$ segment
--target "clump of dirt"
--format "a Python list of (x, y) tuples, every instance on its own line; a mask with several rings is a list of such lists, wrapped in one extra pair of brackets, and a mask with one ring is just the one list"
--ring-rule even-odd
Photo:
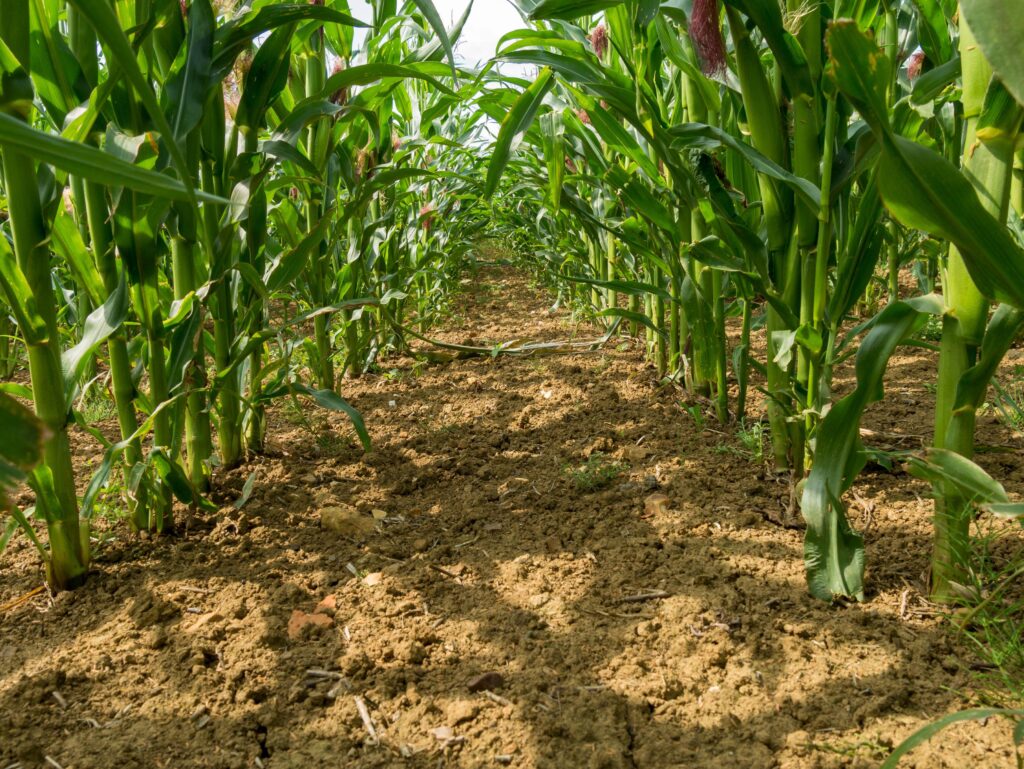
[[(872, 596), (864, 605), (830, 607), (808, 597), (802, 574), (802, 532), (787, 518), (790, 490), (731, 429), (692, 422), (676, 389), (659, 385), (637, 349), (608, 346), (598, 352), (558, 356), (475, 358), (434, 367), (398, 359), (387, 373), (345, 383), (345, 395), (365, 416), (375, 448), (363, 456), (342, 418), (275, 409), (268, 455), (215, 478), (219, 514), (186, 517), (180, 536), (138, 543), (119, 531), (99, 549), (93, 574), (82, 591), (26, 601), (0, 618), (0, 765), (88, 767), (513, 767), (819, 769), (876, 766), (894, 744), (930, 720), (966, 705), (972, 695), (969, 658), (919, 596), (919, 578), (927, 566), (931, 511), (925, 486), (903, 474), (874, 473), (858, 484), (852, 514), (868, 536)], [(449, 341), (590, 338), (601, 333), (547, 309), (547, 296), (513, 272), (490, 270), (478, 275), (442, 336)], [(895, 362), (887, 400), (872, 410), (867, 427), (891, 442), (913, 442), (927, 412), (932, 353), (917, 351)], [(952, 727), (908, 757), (906, 767), (1004, 767), (1012, 764), (1011, 725), (994, 720)], [(34, 554), (22, 542), (0, 557), (0, 605), (28, 592), (42, 580)], [(997, 455), (1015, 480), (1022, 476), (1019, 453)], [(254, 473), (254, 492), (240, 511), (231, 506)], [(983, 423), (989, 441), (1009, 440)]]

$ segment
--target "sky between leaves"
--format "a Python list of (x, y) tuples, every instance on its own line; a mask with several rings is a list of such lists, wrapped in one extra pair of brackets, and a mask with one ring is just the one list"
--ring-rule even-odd
[[(472, 11), (456, 47), (456, 56), (468, 66), (493, 58), (498, 40), (507, 32), (524, 26), (518, 12), (509, 0), (475, 0)], [(469, 0), (434, 0), (434, 5), (445, 24), (450, 27), (463, 13)], [(373, 18), (367, 0), (350, 0), (351, 13), (360, 20), (369, 21)]]

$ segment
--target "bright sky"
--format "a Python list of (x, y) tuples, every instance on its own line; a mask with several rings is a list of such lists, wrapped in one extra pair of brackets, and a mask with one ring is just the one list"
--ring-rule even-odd
[[(509, 0), (474, 0), (472, 11), (456, 47), (457, 56), (470, 66), (493, 57), (498, 40), (507, 32), (524, 26), (518, 12)], [(446, 26), (450, 28), (466, 9), (469, 0), (434, 0), (434, 4)], [(350, 0), (350, 6), (355, 17), (365, 21), (372, 20), (372, 14), (366, 0)]]

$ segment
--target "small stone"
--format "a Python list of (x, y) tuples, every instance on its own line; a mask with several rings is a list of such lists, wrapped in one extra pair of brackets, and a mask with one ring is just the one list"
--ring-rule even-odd
[(613, 444), (610, 438), (606, 437), (602, 437), (596, 439), (582, 451), (583, 458), (588, 460), (592, 455), (604, 453), (609, 451), (613, 448)]
[(336, 505), (322, 508), (320, 512), (321, 525), (326, 529), (345, 536), (356, 538), (360, 538), (372, 533), (375, 529), (374, 521), (360, 513), (356, 508), (349, 505)]
[(362, 580), (362, 584), (368, 587), (373, 587), (381, 584), (384, 575), (380, 572), (374, 572), (366, 575)]
[(156, 626), (144, 634), (143, 639), (143, 644), (148, 648), (154, 650), (158, 650), (167, 645), (167, 631), (161, 626)]
[(331, 594), (322, 599), (316, 606), (315, 613), (324, 614), (328, 616), (333, 616), (337, 608), (337, 599), (336, 595)]
[(375, 508), (371, 510), (371, 514), (374, 519), (379, 521), (384, 520), (388, 516), (387, 512), (379, 508)]
[(659, 492), (654, 492), (644, 499), (645, 514), (650, 515), (657, 515), (667, 513), (671, 500), (666, 494)]
[(799, 756), (807, 754), (809, 747), (812, 743), (811, 737), (806, 731), (798, 730), (789, 733), (786, 737), (786, 746), (787, 750)]
[(189, 633), (197, 632), (207, 626), (213, 624), (221, 623), (224, 619), (222, 615), (216, 612), (211, 612), (198, 618), (188, 629)]
[(504, 686), (504, 679), (502, 675), (495, 671), (488, 671), (473, 678), (467, 683), (468, 689), (471, 693), (477, 693), (485, 691), (492, 691)]
[(459, 700), (452, 703), (448, 708), (447, 713), (448, 721), (453, 726), (473, 720), (478, 714), (480, 709), (476, 703), (465, 700)]
[(418, 552), (423, 552), (428, 548), (429, 544), (428, 540), (423, 538), (418, 538), (413, 543), (413, 549)]
[(650, 454), (650, 449), (645, 446), (630, 445), (623, 448), (622, 453), (622, 459), (628, 462), (637, 463), (647, 459)]
[(550, 601), (551, 597), (550, 593), (545, 592), (531, 596), (529, 600), (529, 603), (532, 608), (541, 608)]
[(447, 742), (454, 739), (454, 730), (450, 727), (446, 726), (442, 726), (430, 730), (432, 735), (438, 740), (442, 742)]
[(287, 631), (289, 638), (295, 640), (301, 637), (306, 628), (326, 629), (334, 625), (334, 619), (324, 614), (316, 613), (308, 614), (300, 610), (294, 610), (289, 620)]
[(428, 657), (428, 653), (424, 645), (417, 641), (412, 641), (399, 648), (398, 652), (398, 656), (400, 660), (409, 664), (418, 665), (425, 661)]

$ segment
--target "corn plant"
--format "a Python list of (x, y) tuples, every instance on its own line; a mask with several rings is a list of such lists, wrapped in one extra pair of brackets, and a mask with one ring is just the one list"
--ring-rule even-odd
[[(372, 24), (355, 20), (344, 1), (285, 4), (259, 0), (238, 9), (204, 0), (160, 4), (90, 0), (39, 3), (17, 0), (0, 10), (0, 142), (5, 206), (0, 241), (0, 361), (4, 375), (11, 375), (24, 345), (32, 386), (3, 385), (14, 394), (30, 398), (45, 428), (44, 461), (31, 475), (37, 505), (15, 520), (32, 537), (31, 514), (47, 523), (49, 580), (56, 590), (80, 584), (88, 567), (89, 521), (97, 494), (117, 467), (124, 475), (126, 514), (135, 530), (171, 531), (174, 501), (205, 508), (213, 468), (237, 464), (265, 445), (267, 404), (284, 395), (306, 395), (325, 408), (347, 412), (364, 446), (370, 439), (359, 415), (337, 392), (336, 358), (354, 375), (366, 369), (402, 332), (394, 306), (412, 294), (425, 324), (433, 302), (455, 282), (440, 249), (462, 254), (481, 218), (459, 200), (477, 180), (448, 163), (425, 162), (431, 151), (472, 130), (480, 115), (461, 108), (476, 90), (475, 74), (456, 71), (452, 47), (466, 16), (448, 31), (429, 0), (375, 3)], [(108, 382), (121, 436), (112, 444), (74, 408), (85, 383)], [(80, 500), (67, 436), (73, 423), (105, 446), (104, 459)], [(444, 199), (453, 224), (444, 234), (429, 230), (421, 213), (433, 197)], [(364, 49), (354, 49), (355, 28), (368, 30)], [(382, 262), (378, 236), (391, 243)]]
[[(838, 595), (863, 596), (863, 543), (846, 522), (840, 497), (864, 462), (858, 435), (859, 418), (868, 403), (881, 397), (885, 365), (897, 345), (924, 323), (929, 312), (943, 316), (934, 452), (968, 460), (973, 452), (975, 413), (980, 406), (996, 368), (1022, 328), (1021, 302), (1024, 252), (1006, 226), (1016, 139), (1021, 123), (1021, 107), (1001, 76), (994, 76), (966, 21), (977, 8), (961, 3), (960, 43), (967, 125), (963, 164), (959, 168), (936, 152), (898, 132), (884, 104), (880, 69), (890, 64), (881, 51), (849, 23), (837, 22), (830, 32), (830, 48), (837, 85), (870, 124), (886, 173), (879, 176), (879, 191), (889, 210), (901, 221), (953, 244), (944, 272), (944, 296), (894, 302), (880, 314), (858, 352), (858, 389), (833, 407), (819, 433), (818, 458), (804, 493), (803, 509), (809, 523), (806, 554), (811, 591), (825, 599)], [(960, 486), (941, 473), (934, 478), (936, 502), (936, 532), (932, 563), (932, 590), (935, 598), (947, 601), (966, 559), (972, 507)], [(998, 58), (1003, 35), (1020, 34), (1020, 25), (1003, 18), (1004, 26), (996, 30), (986, 24), (988, 49)], [(989, 318), (989, 302), (1003, 302)]]
[[(733, 356), (742, 415), (750, 366), (763, 370), (774, 460), (798, 479), (810, 468), (801, 507), (808, 524), (806, 555), (810, 591), (827, 601), (838, 595), (863, 597), (864, 542), (844, 518), (840, 498), (865, 460), (857, 428), (865, 406), (880, 396), (885, 363), (897, 345), (920, 328), (930, 312), (943, 319), (934, 446), (968, 459), (973, 451), (974, 417), (993, 372), (1020, 329), (1017, 297), (1019, 246), (1005, 224), (1021, 193), (1017, 140), (1021, 119), (1011, 41), (1020, 39), (1019, 23), (985, 3), (936, 3), (829, 2), (812, 5), (755, 0), (695, 0), (688, 9), (676, 4), (523, 0), (519, 5), (535, 27), (506, 36), (501, 58), (542, 68), (507, 111), (491, 162), (488, 192), (507, 163), (546, 192), (531, 198), (536, 220), (553, 219), (556, 224), (538, 233), (552, 253), (564, 244), (557, 224), (567, 219), (615, 237), (617, 276), (596, 260), (590, 233), (556, 269), (576, 265), (573, 281), (642, 295), (644, 304), (606, 312), (631, 315), (650, 328), (659, 370), (682, 363), (697, 389), (712, 380), (719, 418), (728, 416), (722, 320), (730, 303), (742, 318), (742, 338)], [(958, 487), (938, 477), (933, 594), (943, 600), (965, 558), (970, 506)], [(844, 335), (844, 323), (871, 292), (877, 266), (882, 268), (890, 301), (859, 346), (857, 391), (832, 405), (831, 376), (863, 327)], [(899, 301), (898, 270), (909, 261), (900, 244), (918, 250), (926, 285), (940, 281), (943, 294)], [(762, 363), (750, 359), (750, 340), (754, 312), (761, 315), (768, 352)], [(519, 139), (535, 146), (549, 173), (527, 155), (510, 160), (510, 150)], [(617, 203), (610, 211), (598, 208), (594, 188), (613, 190)], [(575, 296), (600, 308), (600, 294)], [(553, 172), (564, 153), (568, 170)], [(990, 302), (1004, 302), (990, 318)], [(923, 245), (919, 232), (936, 239)]]

